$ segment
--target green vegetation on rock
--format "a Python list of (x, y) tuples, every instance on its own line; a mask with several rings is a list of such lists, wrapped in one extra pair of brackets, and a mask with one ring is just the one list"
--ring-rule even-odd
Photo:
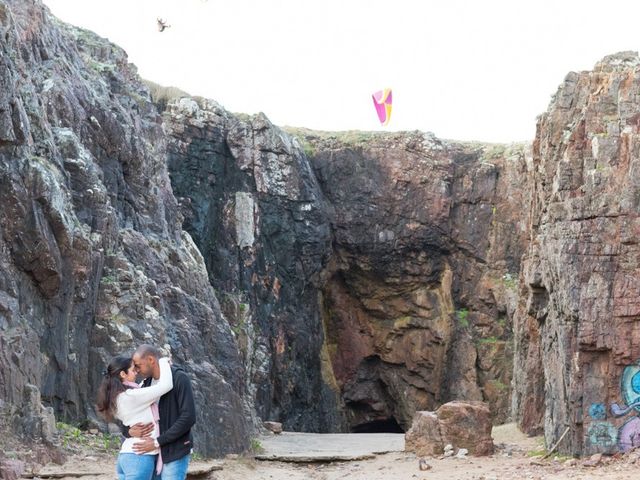
[(460, 325), (464, 328), (470, 327), (469, 326), (469, 322), (468, 318), (469, 310), (465, 308), (463, 308), (456, 311), (456, 317)]
[(103, 433), (96, 430), (92, 433), (91, 431), (84, 431), (77, 427), (63, 422), (57, 422), (56, 426), (63, 448), (75, 452), (85, 449), (94, 452), (101, 452), (113, 454), (117, 454), (121, 445), (121, 440), (119, 435), (113, 435), (109, 433)]

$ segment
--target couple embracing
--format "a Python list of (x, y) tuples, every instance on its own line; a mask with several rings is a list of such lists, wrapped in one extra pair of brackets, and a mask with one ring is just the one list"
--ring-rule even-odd
[[(117, 356), (109, 363), (98, 391), (97, 410), (107, 421), (118, 419), (123, 425), (123, 433), (126, 438), (121, 447), (117, 463), (118, 480), (185, 480), (193, 445), (191, 429), (196, 420), (194, 399), (190, 380), (185, 372), (179, 367), (171, 364), (168, 358), (161, 358), (160, 350), (150, 345), (141, 345), (132, 356)], [(145, 378), (141, 384), (135, 383), (138, 376)]]

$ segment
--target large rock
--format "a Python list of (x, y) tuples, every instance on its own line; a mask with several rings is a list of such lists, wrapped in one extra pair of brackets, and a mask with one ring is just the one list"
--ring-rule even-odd
[(411, 427), (405, 434), (405, 450), (413, 452), (419, 456), (434, 456), (443, 454), (445, 444), (440, 431), (440, 424), (437, 416), (435, 412), (425, 411), (420, 411), (415, 414)]
[(441, 405), (436, 412), (420, 411), (415, 414), (411, 428), (405, 435), (405, 450), (415, 452), (417, 456), (439, 455), (443, 453), (446, 444), (451, 444), (456, 450), (464, 448), (473, 455), (480, 456), (490, 455), (493, 451), (493, 441), (491, 435), (492, 425), (490, 411), (487, 404), (480, 402), (470, 402), (454, 401)]
[(263, 426), (268, 430), (274, 433), (275, 434), (281, 434), (283, 430), (282, 428), (282, 424), (278, 422), (266, 421), (264, 423), (263, 421)]
[(440, 427), (440, 431), (444, 442), (452, 445), (456, 448), (466, 448), (472, 455), (481, 456), (493, 454), (493, 441), (491, 436), (492, 424), (489, 406), (482, 402), (470, 402), (454, 401), (442, 405), (436, 412)]

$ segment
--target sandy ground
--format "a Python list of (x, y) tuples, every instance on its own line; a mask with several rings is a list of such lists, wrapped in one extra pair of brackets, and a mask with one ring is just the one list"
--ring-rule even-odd
[[(595, 467), (585, 466), (586, 460), (551, 458), (545, 460), (531, 456), (531, 452), (541, 449), (541, 439), (527, 437), (518, 432), (513, 424), (493, 428), (492, 435), (497, 448), (495, 454), (489, 457), (445, 458), (426, 458), (429, 469), (423, 472), (419, 467), (419, 458), (408, 452), (393, 452), (375, 455), (373, 459), (352, 461), (301, 463), (293, 463), (273, 461), (258, 461), (251, 457), (226, 458), (223, 462), (223, 469), (196, 478), (214, 480), (272, 480), (279, 479), (302, 480), (336, 480), (340, 479), (365, 480), (393, 479), (444, 480), (507, 480), (524, 479), (538, 480), (591, 479), (616, 480), (637, 479), (640, 465), (635, 463), (638, 454), (630, 454), (619, 458), (605, 457)], [(45, 471), (96, 472), (82, 478), (92, 478), (98, 480), (114, 480), (114, 457), (77, 455), (73, 457), (62, 467), (46, 467)], [(193, 466), (205, 466), (206, 462), (194, 462)]]
[(537, 480), (588, 479), (621, 480), (638, 478), (638, 465), (631, 462), (635, 457), (628, 456), (617, 459), (606, 457), (595, 467), (584, 466), (585, 460), (580, 460), (552, 457), (543, 461), (540, 457), (532, 457), (532, 453), (542, 450), (542, 439), (526, 437), (513, 424), (494, 427), (492, 434), (496, 448), (495, 454), (489, 457), (445, 458), (425, 458), (430, 469), (422, 472), (419, 467), (419, 458), (413, 454), (404, 452), (393, 452), (375, 455), (374, 459), (346, 462), (296, 464), (248, 459), (226, 460), (223, 471), (215, 472), (213, 479), (222, 480), (267, 480), (282, 479), (301, 480), (305, 479), (326, 480), (350, 479), (357, 480), (403, 479), (433, 480), (506, 480), (525, 479)]

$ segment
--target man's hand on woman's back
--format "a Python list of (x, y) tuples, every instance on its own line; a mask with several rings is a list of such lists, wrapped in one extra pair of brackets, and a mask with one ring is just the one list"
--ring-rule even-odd
[(154, 427), (153, 422), (145, 423), (139, 422), (129, 427), (129, 433), (130, 437), (136, 437), (141, 438), (150, 436), (153, 431)]

